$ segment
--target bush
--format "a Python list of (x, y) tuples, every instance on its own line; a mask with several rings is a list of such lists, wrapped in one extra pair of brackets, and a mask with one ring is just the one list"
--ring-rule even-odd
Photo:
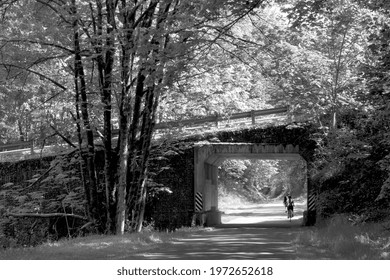
[(299, 248), (299, 254), (304, 254), (300, 251), (311, 249), (310, 259), (321, 259), (325, 257), (331, 259), (349, 259), (353, 260), (374, 259), (388, 259), (390, 256), (390, 239), (388, 235), (390, 228), (385, 227), (390, 222), (376, 223), (355, 223), (353, 216), (346, 214), (337, 214), (328, 219), (324, 220), (313, 229), (299, 234), (295, 241)]
[(375, 162), (368, 158), (363, 159), (349, 159), (331, 176), (327, 177), (324, 171), (315, 178), (314, 183), (320, 191), (318, 201), (318, 212), (321, 217), (326, 218), (339, 213), (352, 213), (367, 216), (368, 221), (378, 221), (384, 218), (388, 213), (386, 209), (388, 205), (385, 201), (377, 199), (381, 191), (381, 188), (386, 178), (386, 175)]
[[(26, 247), (35, 246), (43, 243), (51, 239), (48, 231), (49, 225), (48, 221), (42, 220), (37, 220), (25, 218), (5, 218), (2, 223), (2, 231), (0, 241), (0, 245), (2, 248), (19, 247)], [(55, 236), (50, 236), (53, 238)]]

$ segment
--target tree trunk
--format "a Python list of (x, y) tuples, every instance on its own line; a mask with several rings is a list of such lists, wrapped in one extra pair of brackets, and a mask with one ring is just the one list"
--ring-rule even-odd
[(84, 191), (85, 200), (86, 202), (85, 211), (88, 217), (91, 219), (90, 206), (89, 186), (86, 181), (86, 179), (84, 175), (84, 169), (86, 165), (86, 161), (82, 150), (82, 136), (81, 127), (80, 123), (81, 123), (79, 103), (80, 105), (80, 95), (78, 85), (78, 77), (76, 72), (76, 70), (74, 74), (75, 80), (74, 78), (75, 84), (75, 108), (76, 114), (75, 116), (72, 114), (74, 120), (76, 124), (78, 144), (79, 156), (80, 158), (79, 163), (80, 173), (82, 184)]
[[(160, 62), (158, 57), (159, 53), (165, 46), (163, 40), (167, 37), (162, 34), (154, 34), (149, 43), (154, 46), (150, 51), (141, 64), (141, 68), (138, 73), (134, 109), (131, 130), (132, 134), (130, 138), (130, 156), (131, 162), (128, 183), (128, 193), (127, 204), (129, 215), (131, 221), (130, 228), (133, 231), (138, 232), (142, 229), (147, 193), (147, 171), (153, 128), (158, 100), (155, 96), (156, 84), (162, 83), (162, 77), (155, 77), (156, 69), (164, 66)], [(169, 10), (170, 2), (162, 7), (159, 7), (156, 24), (156, 29), (160, 30)], [(153, 77), (151, 81), (147, 81), (152, 84), (145, 89), (145, 78), (144, 72), (148, 72), (148, 78)], [(150, 18), (145, 18), (145, 26), (150, 27), (152, 14), (150, 14)], [(152, 68), (149, 64), (153, 65)]]
[[(120, 235), (124, 234), (125, 227), (126, 213), (126, 198), (127, 194), (126, 189), (127, 182), (128, 160), (129, 151), (128, 142), (128, 133), (129, 129), (127, 127), (129, 123), (125, 121), (121, 121), (121, 125), (120, 144), (119, 151), (120, 149), (119, 160), (118, 178), (117, 189), (116, 218), (116, 234)], [(129, 106), (126, 106), (126, 109), (122, 113), (121, 118), (128, 118), (125, 116), (129, 113)]]
[(337, 114), (335, 108), (332, 112), (332, 128), (335, 129), (336, 129), (337, 123)]
[(95, 224), (98, 224), (100, 219), (97, 206), (98, 202), (97, 193), (97, 179), (95, 163), (95, 155), (94, 140), (92, 128), (90, 124), (89, 117), (88, 106), (85, 77), (83, 65), (81, 56), (81, 52), (79, 34), (79, 29), (77, 19), (77, 12), (75, 0), (72, 0), (72, 13), (74, 16), (73, 26), (74, 30), (74, 48), (75, 56), (74, 54), (75, 74), (76, 82), (78, 85), (79, 90), (81, 99), (81, 113), (84, 127), (86, 131), (87, 139), (87, 151), (86, 160), (89, 178), (89, 187), (88, 185), (89, 193), (88, 193), (90, 204), (90, 212)]
[(106, 11), (107, 23), (105, 41), (103, 38), (103, 8), (101, 0), (96, 1), (97, 7), (97, 20), (93, 18), (95, 34), (97, 38), (94, 43), (95, 51), (96, 51), (100, 93), (104, 109), (103, 114), (103, 140), (105, 156), (104, 165), (105, 191), (106, 221), (106, 231), (110, 232), (114, 231), (115, 211), (114, 183), (113, 174), (112, 137), (111, 121), (112, 107), (112, 74), (114, 62), (114, 38), (113, 34), (115, 23), (114, 11), (115, 7), (113, 0), (106, 0)]
[(122, 13), (124, 21), (123, 26), (126, 31), (121, 39), (122, 43), (121, 58), (121, 77), (122, 85), (119, 110), (119, 125), (120, 123), (118, 142), (118, 150), (119, 164), (117, 173), (118, 179), (116, 187), (117, 196), (116, 205), (116, 234), (120, 235), (124, 234), (127, 211), (126, 203), (128, 174), (129, 147), (130, 117), (132, 112), (131, 103), (131, 94), (130, 94), (132, 78), (131, 72), (134, 53), (133, 32), (133, 26), (135, 19), (135, 13), (138, 6), (134, 6), (130, 11), (124, 1), (122, 8)]
[(24, 135), (23, 130), (22, 124), (20, 120), (17, 121), (19, 136), (19, 141), (24, 141), (25, 139)]
[(141, 109), (142, 101), (144, 94), (144, 83), (145, 77), (142, 73), (143, 69), (141, 69), (138, 74), (136, 87), (135, 92), (135, 100), (132, 117), (132, 122), (130, 127), (129, 144), (130, 149), (128, 158), (129, 164), (128, 176), (127, 180), (126, 189), (127, 196), (126, 201), (130, 221), (131, 223), (130, 227), (133, 231), (136, 226), (135, 220), (134, 219), (136, 215), (135, 209), (137, 208), (139, 187), (138, 183), (139, 173), (139, 151), (136, 145), (137, 139), (139, 135), (139, 124), (141, 117)]

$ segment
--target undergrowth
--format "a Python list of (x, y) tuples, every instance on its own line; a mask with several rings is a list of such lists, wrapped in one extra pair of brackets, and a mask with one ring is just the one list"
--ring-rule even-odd
[(37, 247), (11, 248), (0, 250), (0, 259), (7, 260), (25, 260), (34, 259), (38, 260), (51, 259), (69, 260), (80, 259), (88, 259), (92, 260), (103, 259), (117, 259), (128, 258), (126, 259), (136, 258), (137, 252), (148, 250), (152, 250), (157, 247), (169, 246), (175, 240), (185, 236), (189, 233), (204, 230), (204, 228), (192, 227), (194, 228), (185, 228), (179, 229), (174, 232), (160, 232), (148, 229), (138, 233), (126, 234), (122, 236), (108, 235), (92, 235), (84, 237), (80, 237), (71, 239), (64, 239), (54, 242), (47, 242)]
[(390, 259), (390, 221), (385, 221), (378, 223), (356, 223), (349, 217), (345, 215), (335, 215), (334, 217), (316, 226), (314, 229), (300, 233), (294, 242), (297, 248), (297, 255), (299, 259), (333, 259), (356, 260), (371, 260)]

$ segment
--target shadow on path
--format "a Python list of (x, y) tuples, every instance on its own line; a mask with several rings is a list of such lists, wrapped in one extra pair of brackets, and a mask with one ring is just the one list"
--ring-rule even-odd
[(296, 216), (290, 221), (286, 216), (285, 209), (282, 203), (276, 204), (269, 204), (253, 207), (249, 207), (230, 209), (224, 214), (227, 222), (214, 228), (209, 228), (205, 230), (174, 241), (172, 244), (166, 244), (162, 247), (151, 249), (148, 251), (139, 252), (135, 255), (128, 256), (124, 256), (125, 259), (159, 259), (163, 260), (182, 259), (186, 260), (191, 259), (216, 259), (220, 260), (229, 259), (296, 259), (295, 250), (292, 242), (299, 233), (308, 229), (301, 226), (302, 220), (303, 205), (299, 205), (296, 210)]
[(218, 228), (211, 228), (207, 231), (191, 235), (185, 238), (177, 240), (171, 244), (161, 248), (161, 252), (146, 252), (131, 256), (124, 257), (127, 259), (199, 259), (218, 259), (220, 260), (227, 259), (295, 259), (294, 249), (290, 242), (295, 238), (297, 233), (301, 232), (304, 228), (293, 226), (281, 228), (271, 227), (268, 228), (252, 226), (248, 227), (240, 225), (240, 227)]

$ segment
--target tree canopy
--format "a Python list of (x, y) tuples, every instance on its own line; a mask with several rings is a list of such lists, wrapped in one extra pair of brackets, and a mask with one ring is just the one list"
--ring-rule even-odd
[[(142, 228), (145, 203), (148, 193), (148, 168), (155, 123), (208, 115), (227, 115), (242, 111), (288, 105), (290, 117), (296, 121), (309, 120), (324, 129), (319, 142), (318, 174), (322, 174), (353, 159), (369, 159), (385, 173), (389, 170), (389, 45), (389, 4), (385, 1), (337, 0), (240, 1), (226, 0), (209, 1), (197, 0), (3, 0), (0, 4), (0, 143), (33, 140), (37, 143), (64, 143), (73, 149), (77, 172), (70, 172), (68, 180), (78, 177), (83, 187), (63, 193), (69, 206), (69, 197), (86, 205), (76, 211), (99, 231), (123, 234), (126, 224), (129, 231), (138, 231)], [(104, 170), (99, 174), (96, 165), (98, 149), (104, 150)], [(383, 199), (389, 196), (390, 179), (386, 179), (377, 197)], [(119, 130), (119, 136), (115, 141), (111, 131), (115, 128)], [(50, 173), (52, 179), (65, 179)], [(60, 164), (49, 172), (61, 170)]]

